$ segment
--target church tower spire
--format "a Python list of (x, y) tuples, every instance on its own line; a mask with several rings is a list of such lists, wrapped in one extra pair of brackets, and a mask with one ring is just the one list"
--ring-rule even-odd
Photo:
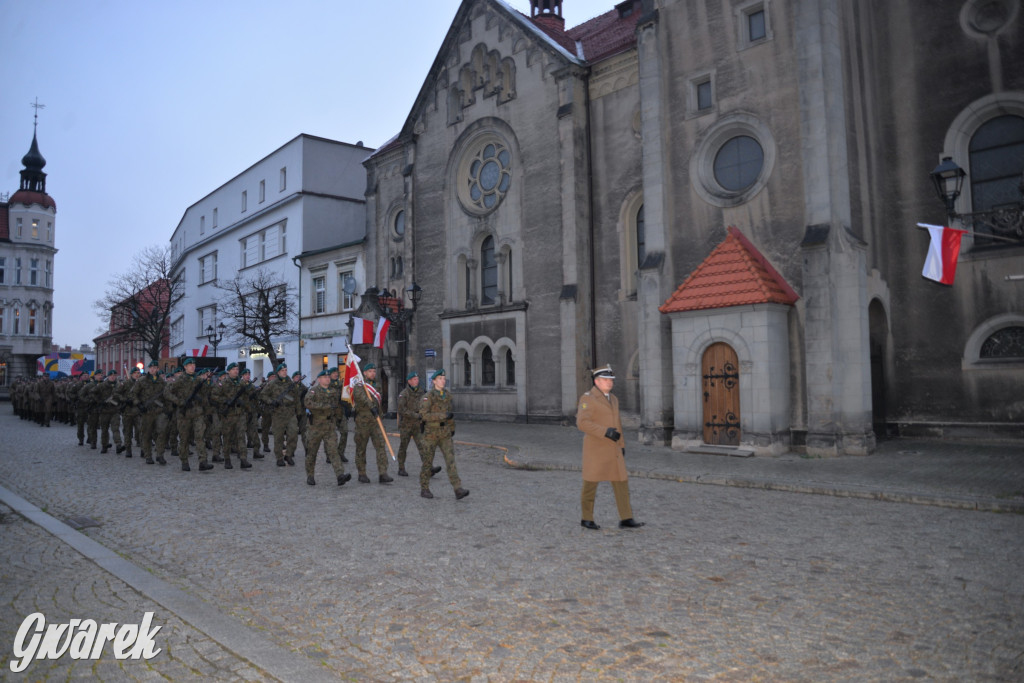
[(33, 132), (33, 138), (29, 152), (21, 159), (24, 168), (21, 172), (21, 189), (45, 194), (45, 181), (46, 175), (42, 170), (45, 166), (46, 160), (40, 153), (37, 140), (38, 109), (45, 108), (45, 104), (38, 104), (38, 97), (35, 102), (30, 105), (35, 109)]
[(559, 31), (565, 31), (565, 26), (564, 19), (562, 13), (562, 8), (563, 0), (531, 0), (531, 17), (535, 23), (541, 24)]

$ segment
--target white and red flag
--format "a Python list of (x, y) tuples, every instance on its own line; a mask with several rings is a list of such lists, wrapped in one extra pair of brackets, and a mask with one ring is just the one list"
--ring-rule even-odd
[(361, 375), (358, 364), (360, 359), (350, 348), (346, 358), (343, 376), (342, 393), (341, 399), (351, 404), (353, 401), (352, 392), (356, 384), (360, 381)]
[(374, 326), (372, 321), (351, 315), (353, 323), (352, 344), (369, 344), (374, 343)]
[(967, 231), (948, 227), (917, 223), (918, 226), (928, 230), (930, 234), (930, 243), (922, 273), (923, 277), (948, 285), (953, 285), (960, 250), (962, 237)]
[(374, 346), (383, 349), (387, 333), (391, 324), (390, 321), (383, 317), (378, 320), (374, 337)]

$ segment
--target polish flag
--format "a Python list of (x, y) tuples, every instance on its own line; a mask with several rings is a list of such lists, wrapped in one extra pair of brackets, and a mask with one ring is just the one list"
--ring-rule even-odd
[(374, 343), (374, 326), (372, 321), (351, 315), (353, 323), (352, 344), (369, 344)]
[(352, 404), (353, 401), (352, 394), (355, 385), (359, 382), (360, 376), (358, 365), (360, 359), (351, 349), (347, 355), (345, 365), (341, 400)]
[(930, 244), (921, 276), (949, 286), (953, 284), (960, 250), (962, 235), (968, 231), (940, 226), (918, 223), (919, 227), (927, 229), (930, 234)]
[(375, 332), (374, 339), (374, 347), (383, 349), (387, 333), (390, 326), (391, 322), (382, 316), (378, 321)]

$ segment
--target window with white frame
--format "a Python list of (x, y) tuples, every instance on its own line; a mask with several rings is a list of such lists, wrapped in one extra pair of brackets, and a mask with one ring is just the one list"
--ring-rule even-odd
[(33, 219), (32, 221), (31, 238), (38, 240), (39, 238), (39, 223), (38, 219)]
[(285, 224), (281, 223), (249, 236), (241, 240), (241, 267), (246, 268), (276, 257), (287, 252), (286, 233)]
[(205, 284), (217, 279), (217, 252), (214, 252), (199, 259), (200, 284)]
[(0, 285), (5, 284), (6, 257), (0, 257)]
[(14, 284), (18, 285), (22, 284), (22, 276), (21, 272), (22, 268), (21, 258), (16, 256), (15, 261), (15, 282)]
[(260, 180), (259, 185), (259, 195), (258, 199), (259, 203), (263, 203), (265, 200), (265, 180)]
[(215, 229), (218, 227), (218, 209), (214, 207), (212, 215), (212, 228)]
[[(352, 270), (343, 270), (339, 272), (339, 294), (340, 312), (352, 311), (355, 307), (354, 300), (355, 295), (354, 288), (354, 279)], [(346, 283), (351, 279), (353, 284), (350, 287), (352, 291), (346, 291)]]
[(280, 168), (280, 177), (279, 189), (282, 193), (286, 190), (287, 184), (287, 167)]
[(313, 301), (313, 314), (322, 314), (326, 312), (326, 278), (324, 274), (313, 275), (312, 281)]
[(183, 317), (179, 317), (171, 323), (170, 328), (169, 342), (171, 346), (174, 346), (183, 343), (184, 339), (184, 321)]
[(52, 260), (46, 260), (45, 265), (45, 287), (52, 288)]
[(44, 312), (44, 327), (43, 332), (44, 336), (50, 336), (52, 333), (52, 328), (51, 311), (47, 308)]
[(13, 314), (13, 335), (20, 335), (20, 317), (21, 319), (20, 312), (21, 314), (20, 307), (15, 306)]
[(208, 328), (215, 328), (216, 312), (216, 305), (198, 309), (198, 321), (199, 325), (198, 330), (197, 337), (204, 337), (208, 334), (207, 331)]
[(34, 336), (37, 332), (37, 309), (33, 308), (29, 308), (28, 325), (28, 334)]
[(739, 32), (738, 41), (738, 49), (743, 50), (772, 39), (772, 35), (769, 8), (770, 0), (759, 0), (736, 8), (737, 27)]
[(39, 259), (33, 257), (30, 261), (29, 284), (36, 287), (39, 283)]
[(200, 235), (206, 234), (205, 233), (205, 216), (201, 216), (200, 219), (199, 225), (199, 229)]
[(47, 227), (46, 240), (48, 241), (52, 241), (52, 229), (53, 225), (51, 220), (47, 222)]
[(0, 335), (4, 335), (5, 331), (6, 307), (0, 305)]
[(16, 237), (21, 238), (23, 235), (23, 219), (19, 216), (16, 220)]
[(247, 191), (242, 191), (241, 196), (241, 211), (244, 212), (247, 210)]

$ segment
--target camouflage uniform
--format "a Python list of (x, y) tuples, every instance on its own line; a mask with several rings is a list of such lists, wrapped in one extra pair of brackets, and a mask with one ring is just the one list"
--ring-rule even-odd
[(119, 383), (115, 392), (115, 397), (121, 406), (121, 424), (123, 444), (117, 451), (126, 450), (126, 458), (132, 458), (132, 442), (139, 439), (136, 433), (139, 412), (132, 398), (134, 388), (137, 382), (134, 369), (132, 374), (126, 379)]
[(85, 373), (81, 373), (71, 384), (68, 388), (68, 394), (69, 406), (73, 416), (77, 431), (78, 445), (84, 445), (85, 435), (85, 429), (88, 418), (88, 402), (84, 395), (84, 391), (88, 383), (88, 377)]
[(333, 468), (338, 484), (342, 485), (352, 477), (345, 474), (344, 466), (339, 456), (335, 422), (336, 409), (340, 401), (340, 393), (329, 384), (325, 387), (317, 383), (307, 391), (303, 401), (305, 407), (310, 412), (307, 444), (306, 449), (305, 466), (307, 477), (307, 484), (314, 485), (316, 458), (320, 448), (320, 443), (324, 444), (326, 454)]
[[(345, 452), (348, 441), (348, 420), (350, 409), (349, 404), (339, 399), (333, 419), (338, 435), (338, 451), (340, 459), (344, 462), (348, 462)], [(340, 378), (331, 380), (329, 385), (337, 394), (340, 398), (343, 388)]]
[[(163, 381), (154, 374), (148, 372), (132, 385), (131, 401), (134, 408), (138, 413), (137, 428), (140, 438), (142, 455), (148, 464), (154, 464), (153, 452), (154, 442), (158, 442), (158, 429), (164, 411), (163, 394), (165, 386)], [(156, 463), (166, 464), (161, 447), (157, 454)]]
[(267, 382), (261, 391), (260, 397), (266, 410), (270, 412), (274, 439), (274, 451), (278, 467), (285, 464), (294, 465), (294, 454), (297, 446), (298, 428), (296, 413), (299, 403), (300, 386), (287, 377), (276, 376), (271, 381)]
[(40, 424), (45, 427), (50, 427), (51, 419), (53, 415), (54, 400), (56, 395), (56, 389), (48, 374), (44, 374), (38, 383), (37, 389), (37, 393), (39, 397), (41, 413), (40, 414)]
[[(227, 374), (221, 377), (221, 382), (211, 390), (211, 401), (219, 413), (222, 441), (222, 454), (225, 464), (225, 469), (232, 469), (231, 452), (234, 448), (239, 456), (241, 469), (247, 469), (252, 466), (247, 457), (245, 426), (245, 421), (248, 409), (248, 392), (246, 386), (238, 379)], [(230, 364), (229, 369), (236, 364)]]
[[(424, 449), (421, 453), (422, 465), (420, 474), (421, 494), (425, 497), (432, 497), (429, 491), (429, 481), (432, 474), (433, 461), (435, 450), (439, 447), (444, 457), (447, 473), (458, 499), (469, 494), (462, 486), (456, 468), (452, 438), (455, 432), (454, 414), (452, 412), (452, 398), (450, 392), (443, 390), (443, 384), (441, 389), (434, 387), (422, 397), (420, 408), (420, 417), (424, 429), (421, 441)], [(431, 381), (439, 375), (443, 376), (443, 371), (437, 371)]]
[[(382, 435), (377, 420), (379, 413), (380, 405), (376, 398), (370, 395), (363, 384), (359, 384), (352, 390), (355, 407), (355, 462), (361, 482), (365, 483), (369, 481), (366, 474), (366, 447), (369, 440), (373, 441), (379, 478), (382, 483), (386, 483), (392, 479), (387, 474), (388, 463)], [(366, 381), (372, 387), (372, 382)]]
[(102, 453), (108, 452), (112, 441), (119, 450), (122, 445), (120, 430), (120, 420), (119, 416), (120, 410), (116, 395), (118, 384), (115, 371), (111, 371), (105, 380), (100, 383), (94, 392), (94, 398), (98, 403), (98, 424), (102, 437)]
[(178, 414), (178, 451), (183, 471), (190, 471), (189, 463), (190, 443), (193, 439), (196, 447), (201, 471), (212, 469), (213, 465), (208, 461), (205, 443), (206, 413), (208, 402), (209, 387), (206, 381), (186, 372), (179, 375), (173, 383), (166, 385), (165, 398), (176, 406)]
[(399, 475), (406, 476), (405, 464), (407, 457), (407, 451), (410, 440), (414, 441), (422, 461), (423, 446), (420, 439), (420, 405), (423, 395), (418, 386), (407, 385), (400, 394), (397, 403), (397, 412), (400, 435), (400, 443), (397, 456)]

